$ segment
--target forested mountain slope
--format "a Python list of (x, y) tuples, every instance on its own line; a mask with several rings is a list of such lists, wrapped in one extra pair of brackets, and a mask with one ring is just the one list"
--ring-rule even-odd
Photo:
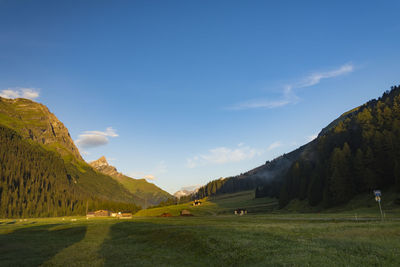
[(346, 203), (354, 196), (361, 193), (372, 194), (373, 189), (389, 189), (400, 190), (400, 87), (394, 86), (391, 90), (384, 93), (382, 97), (377, 100), (372, 100), (349, 113), (345, 114), (335, 123), (321, 133), (312, 145), (311, 150), (316, 156), (312, 158), (302, 157), (294, 162), (284, 177), (279, 198), (281, 206), (285, 206), (291, 199), (307, 199), (310, 205), (316, 205), (321, 204), (325, 207), (330, 207)]
[(265, 189), (270, 197), (278, 197), (280, 192), (279, 186), (282, 182), (280, 178), (290, 167), (292, 163), (302, 156), (306, 155), (310, 156), (314, 154), (309, 151), (311, 141), (310, 143), (299, 148), (291, 152), (278, 157), (256, 168), (236, 176), (224, 178), (222, 178), (212, 181), (201, 187), (193, 195), (194, 198), (201, 198), (214, 195), (228, 193), (232, 193), (249, 190), (266, 185), (272, 185)]
[(0, 200), (0, 217), (55, 216), (77, 214), (84, 214), (88, 210), (104, 208), (116, 210), (128, 210), (135, 211), (141, 206), (155, 205), (169, 198), (169, 194), (156, 186), (142, 179), (132, 179), (117, 172), (115, 168), (107, 164), (106, 168), (98, 168), (95, 163), (92, 167), (83, 160), (67, 129), (46, 106), (27, 99), (8, 99), (0, 97)]
[(74, 165), (64, 161), (60, 154), (45, 149), (40, 145), (26, 139), (13, 130), (0, 125), (0, 217), (7, 218), (14, 217), (39, 217), (73, 215), (84, 215), (87, 207), (90, 210), (104, 208), (119, 210), (130, 210), (135, 211), (139, 209), (134, 203), (136, 198), (120, 185), (108, 176), (99, 174), (83, 163), (79, 169)]
[(0, 97), (0, 124), (14, 130), (22, 137), (36, 142), (43, 145), (47, 149), (59, 152), (64, 158), (74, 158), (82, 162), (83, 160), (68, 131), (68, 130), (47, 107), (39, 103), (26, 99), (21, 98), (15, 99), (8, 99)]
[(294, 199), (307, 200), (310, 205), (315, 206), (330, 207), (347, 203), (352, 197), (362, 193), (371, 194), (373, 189), (381, 189), (400, 190), (400, 87), (394, 86), (377, 100), (372, 100), (363, 105), (345, 113), (322, 130), (316, 139), (301, 147), (287, 154), (281, 156), (259, 167), (238, 176), (218, 179), (213, 181), (202, 187), (193, 197), (200, 197), (256, 189), (256, 197), (262, 197), (266, 196), (279, 198), (281, 208)]
[(138, 210), (138, 205), (143, 205), (145, 201), (131, 193), (119, 183), (109, 176), (97, 172), (83, 160), (70, 135), (67, 128), (43, 105), (27, 99), (6, 99), (0, 97), (0, 200), (0, 217), (56, 216), (78, 214), (85, 215), (86, 209), (91, 210), (101, 208), (107, 208), (117, 210)]

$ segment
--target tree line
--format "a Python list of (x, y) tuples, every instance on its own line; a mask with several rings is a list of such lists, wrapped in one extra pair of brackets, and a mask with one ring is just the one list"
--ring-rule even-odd
[(105, 208), (112, 210), (129, 210), (134, 212), (141, 208), (131, 203), (115, 202), (115, 201), (104, 199), (88, 194), (75, 185), (74, 180), (68, 172), (64, 162), (60, 155), (52, 151), (48, 151), (39, 145), (24, 139), (13, 130), (0, 125), (0, 217), (5, 218), (30, 217), (66, 216), (73, 215), (84, 215), (87, 209), (91, 210)]
[(285, 206), (293, 199), (307, 200), (312, 206), (322, 204), (324, 208), (347, 203), (354, 196), (361, 193), (371, 193), (375, 189), (388, 189), (393, 187), (400, 192), (400, 86), (393, 86), (390, 91), (386, 91), (380, 99), (370, 101), (349, 114), (344, 116), (327, 132), (321, 136), (312, 144), (314, 156), (301, 158), (292, 164), (288, 172), (284, 175), (279, 196), (280, 206)]
[[(393, 188), (400, 192), (400, 86), (394, 86), (377, 100), (372, 100), (361, 106), (343, 115), (322, 131), (318, 138), (306, 145), (282, 157), (288, 156), (292, 162), (288, 167), (276, 172), (272, 178), (263, 179), (261, 174), (257, 176), (257, 169), (253, 170), (247, 174), (242, 174), (238, 176), (214, 180), (199, 189), (193, 197), (198, 198), (247, 190), (255, 190), (255, 197), (270, 197), (279, 198), (280, 207), (284, 207), (293, 199), (307, 200), (309, 204), (313, 206), (320, 205), (324, 207), (330, 207), (347, 203), (353, 196), (364, 193), (371, 194), (374, 189), (386, 189)], [(277, 159), (271, 162), (267, 162), (265, 166), (277, 163)]]

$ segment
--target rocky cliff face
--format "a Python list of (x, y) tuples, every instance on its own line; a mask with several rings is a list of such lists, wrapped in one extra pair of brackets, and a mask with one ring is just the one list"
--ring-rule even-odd
[(58, 119), (46, 106), (27, 99), (8, 99), (0, 97), (0, 124), (2, 124), (17, 131), (23, 138), (30, 139), (44, 145), (58, 152), (64, 156), (72, 155), (79, 160), (83, 160), (69, 133), (67, 128)]
[(187, 186), (182, 188), (178, 191), (174, 193), (174, 195), (176, 198), (180, 198), (186, 196), (196, 193), (201, 186), (199, 185), (196, 185), (192, 186)]
[(89, 165), (90, 165), (98, 171), (104, 174), (115, 177), (121, 177), (124, 175), (120, 173), (119, 173), (115, 167), (108, 164), (108, 163), (105, 157), (103, 156), (97, 160), (90, 162)]

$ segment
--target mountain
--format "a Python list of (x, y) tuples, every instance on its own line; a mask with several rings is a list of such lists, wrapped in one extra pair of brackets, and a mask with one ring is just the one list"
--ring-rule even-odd
[(22, 137), (43, 145), (50, 150), (56, 151), (64, 157), (74, 158), (82, 162), (83, 160), (68, 131), (68, 130), (46, 106), (27, 99), (17, 98), (19, 99), (8, 99), (0, 97), (0, 121), (1, 125), (14, 130)]
[(144, 179), (136, 179), (126, 176), (121, 173), (119, 173), (115, 167), (108, 164), (107, 159), (103, 156), (95, 161), (89, 163), (93, 168), (102, 173), (110, 176), (116, 180), (130, 192), (141, 199), (139, 203), (141, 206), (146, 207), (159, 204), (159, 203), (168, 199), (172, 197), (169, 193), (165, 191), (153, 184), (148, 182)]
[(90, 210), (104, 208), (116, 210), (128, 210), (135, 211), (139, 209), (137, 202), (144, 201), (130, 192), (118, 182), (109, 176), (97, 172), (83, 160), (72, 140), (66, 127), (43, 105), (26, 99), (6, 99), (0, 97), (0, 217), (33, 217), (75, 215), (85, 215), (86, 209)]
[(293, 200), (305, 200), (312, 206), (321, 206), (326, 208), (346, 204), (355, 196), (362, 194), (372, 196), (375, 189), (400, 192), (400, 86), (393, 86), (390, 91), (386, 91), (379, 99), (375, 99), (357, 108), (345, 113), (327, 127), (323, 129), (316, 140), (308, 145), (309, 153), (299, 158), (292, 164), (282, 180), (279, 197), (281, 207), (285, 206)]
[(103, 156), (96, 160), (89, 163), (92, 167), (100, 172), (113, 177), (121, 177), (124, 175), (120, 173), (119, 173), (115, 167), (108, 164), (108, 163), (105, 157)]
[(189, 186), (183, 187), (178, 191), (174, 193), (174, 196), (177, 198), (179, 198), (191, 195), (197, 192), (197, 190), (202, 186), (196, 185), (194, 186)]
[(256, 197), (279, 197), (280, 206), (284, 207), (293, 200), (307, 201), (310, 206), (319, 206), (327, 208), (347, 203), (355, 196), (362, 194), (372, 195), (373, 189), (392, 190), (400, 191), (400, 86), (393, 86), (390, 91), (386, 91), (379, 99), (370, 101), (343, 114), (322, 130), (316, 139), (293, 151), (279, 157), (245, 173), (232, 177), (212, 181), (199, 189), (194, 197), (201, 197), (247, 190), (256, 189)]
[(208, 196), (220, 194), (231, 193), (248, 190), (253, 190), (259, 187), (267, 184), (270, 185), (268, 195), (272, 197), (279, 197), (279, 185), (281, 181), (280, 177), (289, 169), (292, 163), (298, 159), (301, 155), (308, 154), (309, 148), (308, 144), (301, 147), (287, 154), (278, 157), (260, 166), (239, 175), (225, 178), (226, 179), (216, 179), (197, 189), (197, 191), (192, 195), (196, 198), (202, 198)]
[(173, 197), (180, 198), (184, 196), (188, 196), (192, 194), (193, 192), (194, 194), (194, 191), (184, 190), (180, 190), (176, 192), (172, 195), (175, 196)]

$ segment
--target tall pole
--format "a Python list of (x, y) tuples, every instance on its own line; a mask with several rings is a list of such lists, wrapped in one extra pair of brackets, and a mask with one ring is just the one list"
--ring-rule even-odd
[(378, 202), (380, 210), (381, 215), (381, 219), (383, 222), (383, 214), (380, 202), (382, 201), (379, 200)]
[(381, 206), (381, 197), (382, 195), (380, 190), (374, 190), (373, 192), (375, 196), (375, 199), (378, 203), (381, 215), (381, 219), (382, 221), (384, 220), (383, 215), (382, 209)]

